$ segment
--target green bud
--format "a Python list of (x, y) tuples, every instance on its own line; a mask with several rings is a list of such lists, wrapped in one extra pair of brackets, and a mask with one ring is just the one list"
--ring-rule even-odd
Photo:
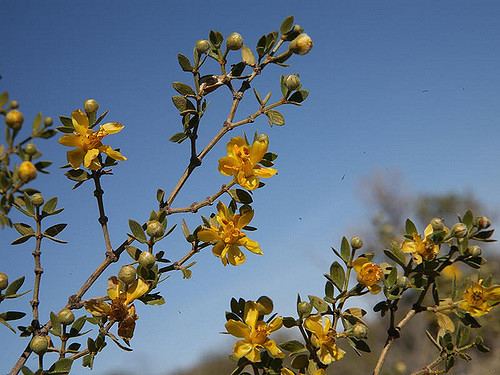
[(152, 220), (147, 223), (147, 227), (146, 232), (149, 236), (157, 238), (163, 236), (164, 232), (164, 228), (162, 224), (158, 221), (156, 220)]
[(360, 323), (357, 323), (353, 326), (352, 331), (352, 336), (354, 336), (356, 338), (361, 339), (366, 338), (368, 333), (368, 329), (365, 325)]
[(396, 283), (399, 288), (407, 288), (409, 285), (409, 281), (408, 277), (404, 276), (399, 276), (397, 279)]
[(86, 113), (95, 113), (99, 109), (99, 105), (97, 101), (93, 99), (87, 99), (84, 103), (84, 108)]
[(301, 84), (300, 79), (298, 75), (293, 74), (286, 77), (285, 78), (284, 83), (288, 90), (293, 91), (299, 88)]
[(485, 216), (481, 216), (476, 218), (476, 224), (479, 229), (487, 229), (491, 224), (491, 222), (489, 218)]
[(351, 239), (351, 245), (354, 250), (355, 250), (359, 249), (363, 247), (363, 243), (362, 239), (358, 236), (353, 236)]
[(41, 193), (36, 193), (31, 196), (31, 201), (34, 206), (40, 206), (44, 203), (44, 199)]
[(242, 48), (243, 44), (243, 38), (240, 33), (234, 32), (228, 36), (226, 42), (227, 48), (230, 50), (238, 50)]
[(466, 237), (468, 230), (466, 225), (462, 223), (457, 223), (452, 227), (452, 231), (453, 235), (457, 238), (462, 238)]
[(313, 43), (311, 38), (305, 33), (301, 33), (301, 34), (297, 36), (294, 40), (292, 40), (289, 46), (289, 50), (296, 54), (303, 55), (309, 53), (313, 46)]
[(433, 229), (433, 231), (441, 231), (445, 228), (443, 219), (439, 218), (435, 217), (437, 218), (433, 218), (430, 223)]
[(25, 147), (25, 153), (31, 156), (37, 153), (38, 150), (37, 149), (36, 145), (33, 143), (28, 143)]
[(143, 251), (140, 255), (138, 261), (141, 266), (145, 268), (152, 268), (156, 261), (156, 260), (155, 256), (151, 253), (147, 251)]
[(210, 48), (210, 44), (208, 40), (207, 40), (201, 39), (203, 40), (198, 40), (195, 45), (196, 51), (200, 54), (206, 53)]
[(33, 352), (37, 354), (42, 354), (46, 352), (48, 348), (50, 339), (46, 336), (45, 336), (38, 335), (33, 337), (30, 343), (30, 347)]
[(44, 125), (47, 127), (52, 126), (53, 124), (53, 119), (50, 117), (45, 117), (44, 121)]
[(14, 130), (20, 130), (24, 121), (24, 117), (23, 113), (17, 110), (13, 109), (8, 112), (5, 116), (5, 122), (8, 127)]
[(0, 291), (6, 289), (8, 285), (8, 275), (2, 272), (0, 272)]
[(136, 270), (133, 266), (129, 265), (124, 265), (126, 266), (122, 266), (118, 274), (118, 279), (125, 283), (127, 285), (131, 284), (136, 280), (136, 276), (137, 274)]
[(60, 322), (65, 325), (69, 325), (73, 323), (75, 319), (74, 313), (70, 310), (71, 309), (66, 308), (62, 310), (61, 310), (57, 316), (57, 317), (59, 321)]
[(15, 109), (19, 108), (19, 104), (18, 101), (14, 100), (12, 100), (9, 105), (10, 109)]
[(466, 254), (472, 257), (477, 257), (481, 255), (482, 251), (482, 250), (479, 246), (475, 245), (473, 246), (471, 246), (466, 249)]
[(301, 318), (305, 318), (309, 316), (312, 310), (312, 306), (310, 303), (303, 301), (298, 303), (297, 308), (298, 313)]

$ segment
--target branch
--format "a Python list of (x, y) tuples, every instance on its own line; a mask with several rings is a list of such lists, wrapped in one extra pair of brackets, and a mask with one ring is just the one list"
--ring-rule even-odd
[(32, 325), (36, 325), (35, 329), (37, 330), (40, 328), (39, 323), (39, 312), (38, 308), (39, 304), (39, 295), (41, 280), (43, 269), (41, 263), (41, 243), (42, 239), (40, 210), (39, 206), (37, 206), (35, 215), (36, 227), (36, 242), (35, 249), (32, 254), (34, 258), (34, 272), (35, 276), (33, 293), (33, 297), (31, 303), (33, 314), (33, 321)]
[(108, 218), (105, 213), (103, 198), (104, 191), (103, 190), (100, 183), (101, 172), (97, 171), (92, 171), (92, 177), (94, 181), (95, 186), (94, 195), (96, 198), (98, 205), (99, 212), (99, 216), (98, 220), (101, 225), (105, 243), (106, 251), (106, 256), (109, 257), (113, 256), (113, 251), (109, 233), (107, 225), (108, 221)]

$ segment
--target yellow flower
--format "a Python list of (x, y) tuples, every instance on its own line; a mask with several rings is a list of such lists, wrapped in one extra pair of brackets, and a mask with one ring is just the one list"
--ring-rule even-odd
[(332, 326), (330, 319), (327, 316), (324, 321), (320, 315), (315, 315), (307, 318), (304, 323), (305, 328), (312, 333), (311, 340), (312, 345), (318, 349), (317, 354), (319, 359), (323, 364), (328, 365), (335, 361), (341, 360), (345, 353), (342, 349), (338, 348), (335, 341), (336, 333)]
[(382, 268), (378, 265), (369, 261), (366, 257), (360, 255), (353, 263), (353, 267), (357, 274), (357, 281), (361, 284), (367, 287), (367, 288), (372, 294), (376, 294), (380, 292), (381, 288), (378, 284), (383, 278), (384, 274)]
[(452, 265), (447, 266), (441, 271), (441, 275), (448, 279), (452, 279), (454, 278), (458, 279), (462, 276), (462, 272), (459, 267), (455, 264), (450, 264)]
[(494, 285), (490, 287), (483, 287), (482, 284), (483, 280), (478, 281), (464, 291), (463, 296), (463, 300), (458, 304), (459, 308), (469, 313), (474, 317), (479, 317), (486, 314), (496, 305), (500, 302), (500, 285)]
[(429, 224), (425, 229), (423, 238), (417, 233), (412, 234), (413, 240), (404, 240), (401, 246), (401, 250), (406, 253), (411, 253), (414, 260), (417, 264), (421, 264), (423, 260), (430, 260), (434, 259), (439, 252), (439, 245), (435, 244), (430, 237), (433, 233), (433, 227)]
[(116, 160), (126, 160), (126, 157), (122, 155), (119, 151), (113, 149), (109, 146), (103, 145), (101, 141), (106, 135), (113, 134), (120, 132), (124, 127), (121, 123), (112, 122), (103, 124), (97, 132), (89, 128), (89, 121), (87, 116), (82, 110), (76, 110), (72, 112), (72, 122), (75, 130), (74, 134), (61, 136), (58, 143), (71, 147), (77, 147), (73, 150), (67, 152), (67, 159), (73, 169), (78, 169), (81, 164), (92, 170), (99, 170), (101, 167), (98, 157), (101, 152)]
[(267, 151), (269, 141), (268, 136), (264, 134), (260, 134), (256, 138), (251, 147), (243, 137), (233, 137), (227, 145), (227, 156), (220, 159), (218, 169), (223, 175), (230, 176), (234, 176), (234, 180), (242, 187), (249, 190), (256, 190), (259, 186), (260, 178), (268, 178), (273, 176), (277, 173), (276, 169), (264, 167), (258, 164), (263, 158)]
[(237, 214), (232, 213), (224, 203), (219, 202), (217, 206), (218, 212), (210, 221), (210, 227), (201, 229), (197, 234), (198, 239), (205, 242), (209, 242), (214, 244), (212, 251), (214, 255), (220, 258), (225, 267), (229, 263), (235, 266), (239, 265), (245, 262), (245, 256), (239, 247), (242, 246), (254, 253), (259, 255), (263, 254), (261, 249), (259, 243), (248, 238), (241, 230), (248, 225), (253, 217), (254, 213), (253, 209), (246, 209)]
[(282, 368), (280, 374), (281, 375), (295, 375), (295, 373), (287, 368)]
[(135, 311), (134, 300), (139, 298), (148, 292), (149, 288), (148, 284), (140, 278), (133, 283), (127, 286), (123, 283), (113, 276), (108, 281), (108, 288), (107, 293), (112, 303), (108, 303), (100, 300), (90, 300), (85, 302), (85, 308), (95, 317), (106, 317), (110, 320), (118, 322), (118, 335), (124, 339), (127, 340), (132, 338), (135, 326), (135, 322), (138, 318)]
[(283, 322), (281, 317), (276, 317), (267, 323), (259, 319), (261, 307), (257, 302), (249, 301), (245, 303), (244, 322), (238, 321), (231, 319), (225, 323), (225, 327), (228, 333), (232, 335), (243, 339), (236, 342), (233, 351), (233, 355), (238, 359), (245, 357), (252, 362), (260, 362), (260, 351), (265, 348), (271, 357), (284, 358), (284, 353), (278, 347), (275, 341), (268, 338), (269, 334), (277, 330), (282, 327)]

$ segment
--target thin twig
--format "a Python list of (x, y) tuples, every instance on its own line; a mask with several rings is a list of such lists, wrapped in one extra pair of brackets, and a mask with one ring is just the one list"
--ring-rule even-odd
[(99, 217), (98, 220), (101, 225), (105, 243), (107, 257), (113, 256), (113, 250), (108, 229), (107, 225), (108, 221), (108, 217), (106, 216), (104, 207), (103, 196), (104, 192), (101, 186), (100, 180), (101, 174), (99, 171), (92, 171), (92, 177), (94, 181), (95, 186), (94, 195), (97, 201), (99, 213)]
[(39, 328), (39, 295), (41, 280), (43, 269), (41, 263), (41, 244), (43, 236), (41, 230), (41, 222), (40, 209), (37, 205), (35, 214), (36, 228), (36, 232), (35, 236), (36, 240), (35, 248), (33, 252), (34, 262), (34, 272), (35, 276), (33, 292), (33, 297), (31, 301), (33, 316), (34, 325), (36, 325), (35, 329), (38, 330)]

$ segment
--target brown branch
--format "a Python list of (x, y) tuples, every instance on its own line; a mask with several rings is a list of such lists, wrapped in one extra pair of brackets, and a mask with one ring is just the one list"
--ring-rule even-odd
[(33, 251), (34, 263), (34, 272), (35, 276), (33, 292), (33, 296), (31, 302), (32, 309), (33, 315), (33, 323), (35, 330), (39, 330), (39, 295), (41, 280), (43, 269), (41, 263), (41, 244), (43, 236), (41, 230), (41, 224), (40, 209), (37, 205), (35, 214), (36, 228), (36, 232), (35, 236), (36, 240), (35, 250)]
[(113, 257), (113, 250), (108, 229), (107, 225), (108, 221), (108, 218), (105, 213), (103, 198), (104, 191), (103, 190), (100, 182), (101, 172), (97, 171), (93, 171), (92, 176), (95, 186), (94, 195), (97, 201), (99, 213), (99, 217), (98, 220), (101, 225), (102, 230), (104, 238), (106, 250), (106, 257)]
[[(372, 375), (379, 375), (383, 366), (385, 360), (388, 354), (388, 353), (397, 337), (389, 336), (387, 341), (380, 355), (375, 368)], [(408, 311), (408, 312), (402, 320), (397, 324), (396, 328), (399, 332), (415, 315), (417, 310), (412, 309)]]

